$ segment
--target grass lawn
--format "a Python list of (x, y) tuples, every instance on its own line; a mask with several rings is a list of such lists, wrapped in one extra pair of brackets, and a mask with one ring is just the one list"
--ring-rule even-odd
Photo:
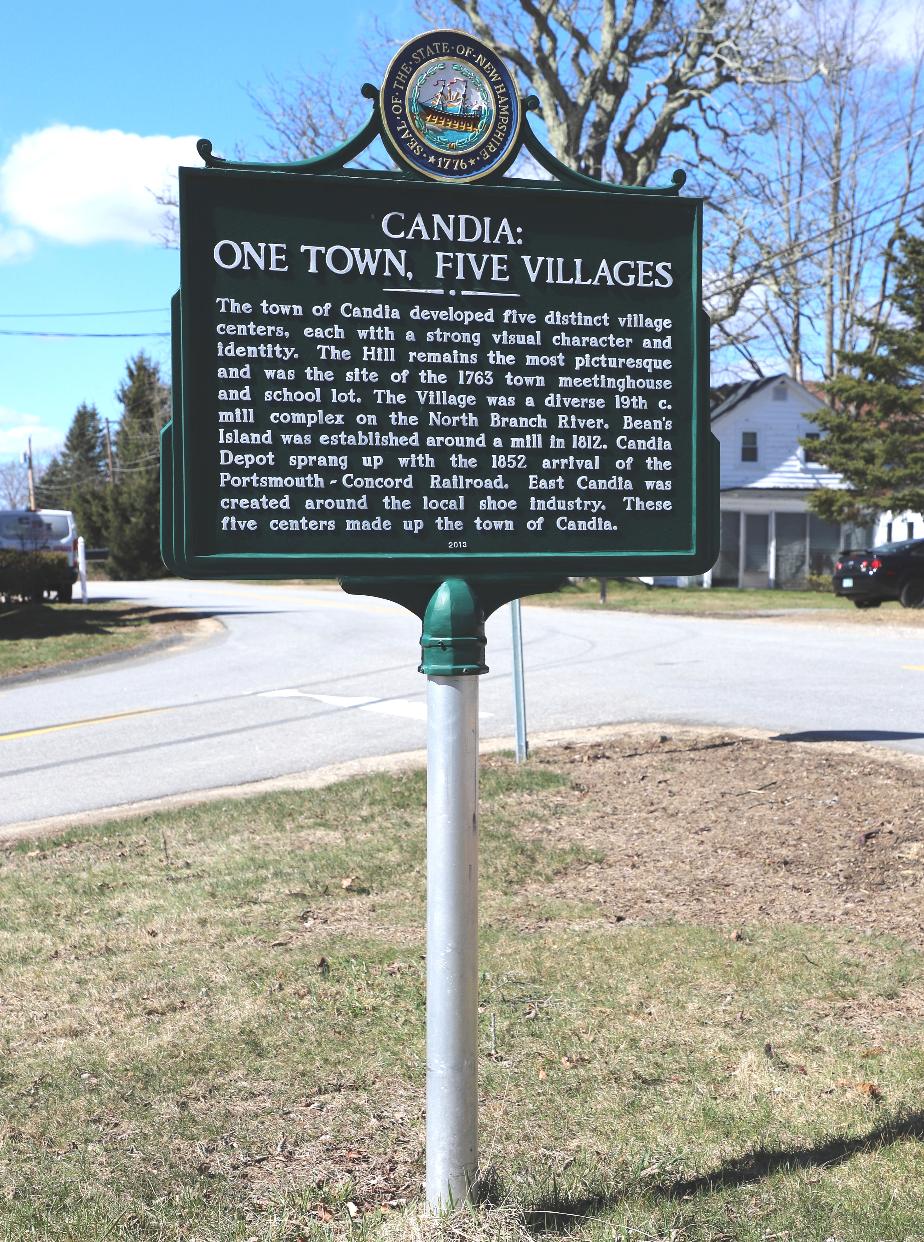
[(841, 614), (844, 618), (865, 620), (893, 612), (901, 613), (904, 622), (914, 619), (914, 611), (899, 608), (898, 604), (884, 604), (879, 610), (859, 611), (849, 602), (826, 591), (805, 590), (799, 591), (781, 590), (689, 587), (685, 589), (661, 587), (651, 588), (639, 582), (608, 580), (606, 604), (600, 604), (599, 579), (580, 579), (555, 593), (526, 598), (528, 604), (694, 615), (733, 615), (791, 610), (824, 610)]
[(196, 624), (195, 619), (174, 612), (113, 601), (84, 606), (79, 604), (27, 604), (0, 606), (0, 678), (69, 663), (95, 656), (123, 652), (158, 638), (175, 636)]
[[(482, 773), (481, 1136), (486, 1202), (434, 1226), (420, 1212), (423, 1136), (423, 774), (361, 779), (328, 790), (209, 805), (20, 844), (0, 854), (0, 1240), (71, 1242), (312, 1242), (344, 1237), (369, 1242), (440, 1238), (511, 1242), (563, 1236), (577, 1241), (904, 1242), (924, 1237), (924, 962), (917, 941), (888, 933), (898, 888), (912, 929), (924, 875), (919, 773), (811, 747), (675, 735), (549, 752), (520, 770), (503, 756), (485, 760)], [(829, 804), (832, 783), (863, 780), (870, 826), (857, 843), (856, 816)], [(702, 823), (673, 801), (700, 780)], [(775, 841), (760, 816), (782, 827)]]

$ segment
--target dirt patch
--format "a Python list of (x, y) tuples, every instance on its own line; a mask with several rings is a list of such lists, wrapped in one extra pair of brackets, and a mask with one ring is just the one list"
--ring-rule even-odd
[[(783, 613), (779, 612), (753, 613), (748, 616), (780, 622), (794, 622), (812, 624), (860, 626), (873, 630), (887, 630), (891, 632), (904, 629), (912, 632), (910, 636), (919, 642), (916, 631), (924, 628), (924, 610), (907, 609), (887, 604), (878, 609), (859, 610), (850, 606), (843, 610), (828, 609), (796, 609)], [(732, 614), (723, 614), (727, 617)]]
[(202, 637), (219, 632), (222, 628), (219, 621), (216, 625), (214, 617), (204, 613), (194, 613), (187, 610), (151, 607), (139, 610), (143, 620), (151, 625), (151, 640), (159, 644), (168, 643), (172, 645), (177, 642), (196, 637)]
[[(591, 899), (614, 921), (654, 923), (669, 920), (734, 928), (756, 923), (797, 923), (895, 934), (916, 945), (924, 945), (924, 804), (924, 765), (912, 757), (878, 755), (865, 748), (787, 742), (729, 734), (674, 730), (656, 735), (628, 734), (593, 744), (569, 744), (538, 755), (535, 762), (571, 772), (580, 798), (575, 807), (573, 789), (550, 795), (557, 842), (576, 841), (602, 858), (542, 885), (543, 897)], [(545, 819), (524, 823), (524, 832), (546, 837), (551, 824)]]

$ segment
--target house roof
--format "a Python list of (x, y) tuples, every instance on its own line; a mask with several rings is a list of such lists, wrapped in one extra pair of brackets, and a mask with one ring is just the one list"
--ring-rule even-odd
[(715, 409), (726, 400), (726, 398), (740, 386), (741, 381), (735, 380), (736, 381), (726, 382), (711, 386), (709, 395), (710, 401), (710, 411)]
[(727, 413), (739, 404), (767, 386), (784, 381), (803, 390), (809, 397), (822, 404), (827, 400), (823, 384), (813, 381), (799, 381), (784, 373), (778, 374), (736, 384), (727, 384), (718, 386), (712, 390), (713, 404), (711, 411), (711, 421)]
[(767, 386), (780, 380), (789, 378), (784, 373), (744, 382), (734, 387), (731, 392), (712, 409), (710, 419), (714, 420), (727, 413), (741, 402)]

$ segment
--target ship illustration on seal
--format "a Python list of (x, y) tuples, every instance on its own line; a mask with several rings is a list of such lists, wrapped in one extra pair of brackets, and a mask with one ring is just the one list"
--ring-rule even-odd
[(419, 101), (420, 115), (425, 124), (447, 130), (474, 133), (480, 129), (484, 121), (485, 109), (483, 103), (470, 104), (470, 81), (466, 78), (437, 78), (434, 84), (437, 89), (428, 102)]
[(444, 151), (465, 151), (480, 141), (490, 126), (494, 116), (493, 95), (483, 75), (472, 67), (445, 61), (429, 64), (417, 77), (408, 98), (408, 111), (419, 134), (428, 145)]

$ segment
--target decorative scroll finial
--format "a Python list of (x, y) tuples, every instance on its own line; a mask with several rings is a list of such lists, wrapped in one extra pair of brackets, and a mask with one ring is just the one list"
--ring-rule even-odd
[[(298, 173), (324, 173), (344, 170), (346, 163), (364, 150), (377, 138), (387, 138), (382, 113), (380, 88), (366, 81), (361, 88), (361, 95), (373, 103), (372, 112), (366, 124), (351, 138), (334, 150), (306, 160), (282, 163), (246, 162), (226, 160), (213, 154), (213, 143), (207, 138), (198, 139), (197, 150), (205, 165), (210, 168)], [(505, 169), (524, 146), (533, 159), (559, 183), (585, 189), (635, 195), (676, 196), (688, 178), (685, 171), (678, 168), (672, 173), (670, 186), (616, 185), (587, 175), (572, 168), (560, 160), (544, 146), (529, 124), (527, 114), (541, 112), (541, 102), (535, 94), (526, 94), (520, 101), (523, 118), (509, 157), (504, 162)], [(421, 172), (407, 170), (389, 174), (407, 179), (419, 179)], [(483, 177), (486, 183), (503, 181), (501, 173)]]

